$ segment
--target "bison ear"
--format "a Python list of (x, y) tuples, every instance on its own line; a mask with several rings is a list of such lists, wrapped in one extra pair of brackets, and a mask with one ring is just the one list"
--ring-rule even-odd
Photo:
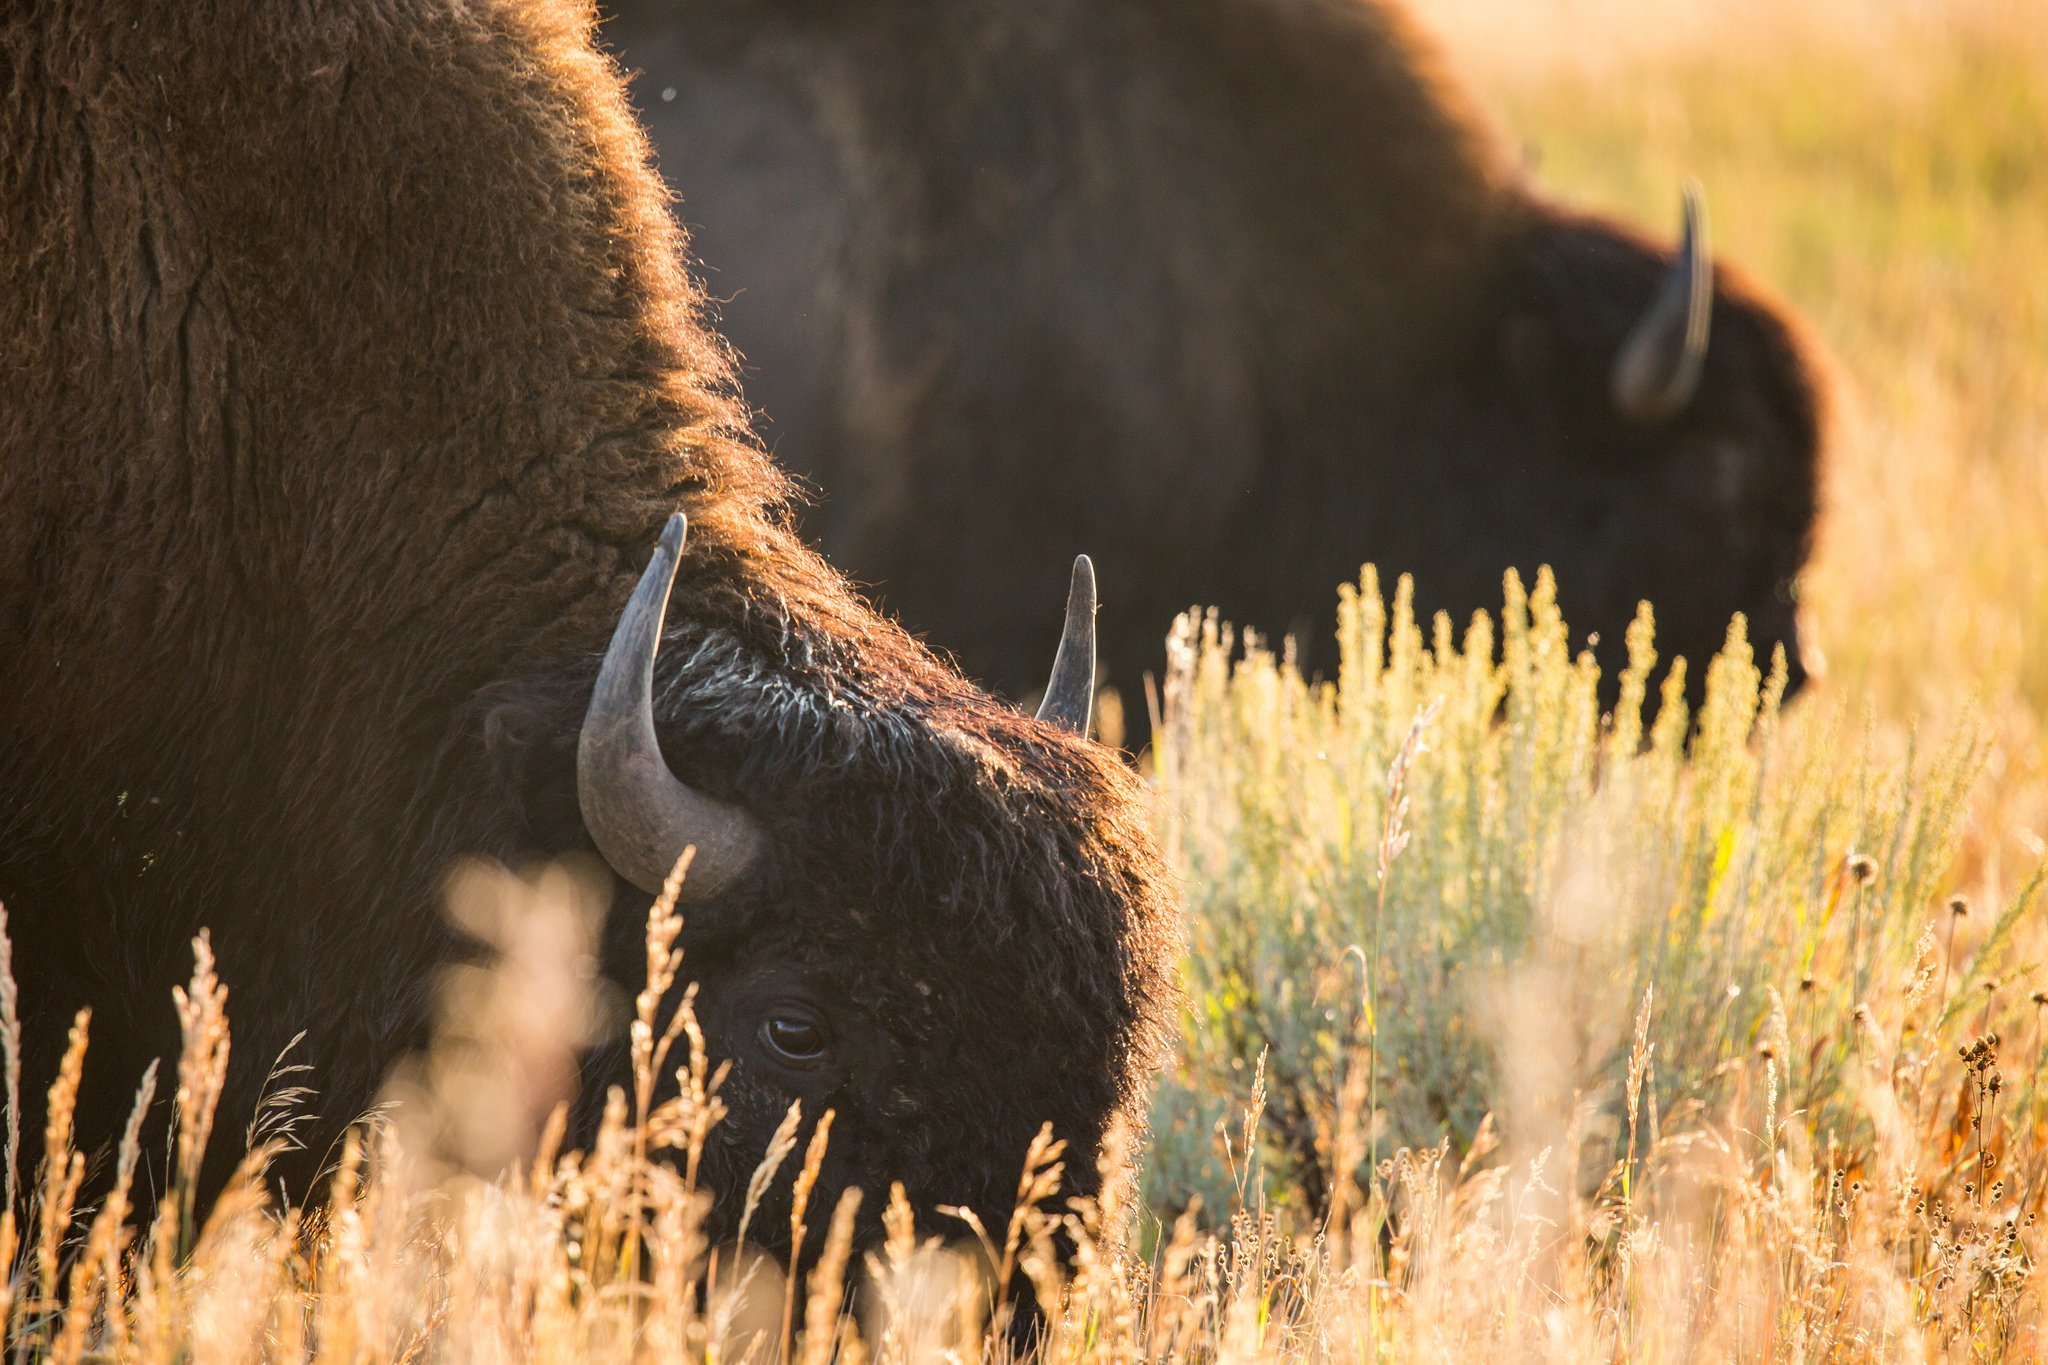
[(551, 846), (556, 842), (550, 835), (576, 829), (580, 817), (574, 796), (575, 731), (563, 723), (560, 699), (536, 694), (519, 681), (491, 685), (477, 700), (481, 708), (480, 736), (486, 770), (496, 790), (503, 793), (536, 846)]

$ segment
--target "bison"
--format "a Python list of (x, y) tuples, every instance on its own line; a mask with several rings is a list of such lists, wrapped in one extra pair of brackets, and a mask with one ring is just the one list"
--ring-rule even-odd
[(80, 1131), (113, 1137), (143, 1063), (177, 1046), (167, 986), (185, 976), (193, 934), (210, 925), (237, 1033), (218, 1132), (241, 1133), (270, 1062), (301, 1029), (323, 1119), (287, 1176), (300, 1188), (398, 1055), (421, 1044), (438, 967), (467, 950), (436, 904), (452, 860), (602, 853), (620, 883), (602, 966), (637, 983), (641, 912), (684, 846), (694, 846), (684, 959), (731, 1111), (704, 1169), (720, 1194), (740, 1186), (791, 1101), (838, 1111), (822, 1187), (903, 1183), (924, 1218), (957, 1204), (1000, 1227), (1028, 1144), (1044, 1121), (1083, 1152), (1121, 1118), (1135, 1121), (1168, 1013), (1178, 927), (1138, 781), (1116, 754), (1071, 732), (1087, 716), (1092, 579), (1077, 571), (1074, 620), (1043, 717), (1021, 714), (977, 689), (872, 609), (792, 532), (784, 480), (753, 441), (619, 75), (572, 0), (191, 0), (29, 0), (0, 24), (0, 890), (11, 916), (30, 1076), (50, 1074), (74, 1009), (95, 1007)]
[[(1802, 675), (1795, 588), (1813, 533), (1825, 417), (1810, 348), (1794, 319), (1729, 266), (1711, 263), (1696, 203), (1677, 253), (1544, 198), (1434, 50), (1393, 0), (880, 0), (849, 6), (782, 0), (611, 0), (604, 37), (623, 55), (664, 171), (678, 189), (728, 335), (760, 376), (750, 387), (776, 454), (822, 490), (811, 524), (828, 555), (986, 682), (1020, 696), (1033, 687), (1061, 621), (1035, 593), (1073, 540), (1086, 540), (1114, 591), (1104, 610), (1107, 678), (1128, 687), (1153, 665), (1172, 614), (1197, 601), (1276, 633), (1324, 621), (1333, 588), (1366, 561), (1415, 575), (1421, 611), (1498, 606), (1503, 569), (1554, 566), (1568, 620), (1594, 634), (1611, 673), (1639, 599), (1655, 603), (1662, 646), (1704, 663), (1739, 610), (1762, 649), (1783, 645), (1795, 687)], [(1327, 660), (1319, 631), (1302, 638), (1308, 663)]]

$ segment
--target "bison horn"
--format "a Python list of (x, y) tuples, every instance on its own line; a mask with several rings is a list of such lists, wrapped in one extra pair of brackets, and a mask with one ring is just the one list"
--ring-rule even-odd
[(583, 818), (599, 850), (617, 872), (643, 890), (659, 893), (685, 848), (696, 849), (681, 895), (686, 900), (703, 900), (730, 885), (753, 861), (761, 845), (761, 830), (745, 812), (695, 791), (672, 775), (658, 747), (652, 708), (653, 665), (685, 534), (685, 518), (679, 513), (670, 516), (651, 560), (627, 604), (606, 652), (580, 734), (577, 758), (578, 797)]
[(1093, 565), (1085, 554), (1074, 561), (1062, 637), (1055, 656), (1051, 676), (1036, 717), (1085, 736), (1090, 724), (1096, 667), (1095, 620), (1097, 605)]
[(1678, 412), (1690, 401), (1696, 391), (1708, 347), (1714, 279), (1707, 244), (1701, 191), (1696, 183), (1685, 187), (1682, 237), (1679, 252), (1653, 302), (1623, 344), (1612, 370), (1612, 397), (1620, 412), (1640, 420), (1655, 420)]

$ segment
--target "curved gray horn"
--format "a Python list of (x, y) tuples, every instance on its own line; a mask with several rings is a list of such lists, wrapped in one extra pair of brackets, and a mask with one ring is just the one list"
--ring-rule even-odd
[(1095, 632), (1096, 588), (1092, 563), (1086, 555), (1080, 555), (1073, 566), (1063, 632), (1048, 685), (1036, 717), (1085, 736), (1088, 731), (1092, 709), (1096, 664)]
[(658, 894), (686, 846), (697, 850), (682, 887), (681, 900), (703, 900), (730, 885), (754, 859), (762, 842), (759, 827), (743, 811), (703, 795), (679, 781), (670, 771), (658, 747), (652, 709), (653, 664), (685, 534), (684, 516), (671, 515), (651, 560), (625, 608), (606, 653), (580, 735), (577, 757), (578, 795), (582, 816), (599, 850), (618, 873), (642, 889)]
[(1651, 305), (1622, 345), (1612, 369), (1612, 400), (1623, 414), (1646, 421), (1673, 415), (1690, 402), (1697, 388), (1708, 347), (1713, 293), (1713, 277), (1700, 187), (1695, 182), (1685, 187), (1682, 236), (1678, 254)]

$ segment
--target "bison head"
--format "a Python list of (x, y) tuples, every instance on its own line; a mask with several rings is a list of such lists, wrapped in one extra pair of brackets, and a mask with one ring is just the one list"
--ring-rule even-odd
[[(902, 1181), (928, 1232), (964, 1234), (938, 1207), (970, 1207), (992, 1228), (1007, 1218), (1026, 1148), (1043, 1123), (1074, 1145), (1069, 1191), (1094, 1188), (1093, 1150), (1116, 1117), (1139, 1119), (1144, 1073), (1158, 1046), (1176, 942), (1132, 775), (1114, 755), (1085, 739), (1094, 671), (1092, 567), (1076, 562), (1065, 634), (1039, 715), (1027, 718), (968, 689), (892, 627), (870, 634), (851, 658), (846, 638), (778, 621), (771, 646), (748, 629), (662, 622), (684, 535), (674, 516), (622, 616), (592, 693), (576, 754), (577, 803), (591, 840), (627, 884), (656, 893), (686, 847), (697, 851), (683, 884), (685, 965), (712, 1061), (732, 1063), (723, 1093), (730, 1115), (713, 1135), (704, 1175), (709, 1189), (738, 1192), (794, 1100), (809, 1119), (836, 1112), (819, 1199), (850, 1183), (866, 1191), (863, 1225), (872, 1233), (892, 1181)], [(605, 955), (607, 972), (629, 985), (640, 962), (641, 900), (617, 908)], [(786, 1251), (786, 1190), (752, 1224), (770, 1250)], [(590, 1060), (590, 1101), (620, 1075), (616, 1049)], [(714, 1231), (730, 1235), (740, 1202), (728, 1197), (713, 1213)]]
[[(1553, 565), (1568, 620), (1623, 621), (1643, 598), (1656, 607), (1660, 652), (1686, 656), (1696, 697), (1706, 662), (1722, 644), (1731, 611), (1742, 611), (1760, 658), (1783, 646), (1793, 688), (1806, 676), (1796, 617), (1795, 579), (1809, 552), (1817, 505), (1823, 416), (1818, 388), (1786, 312), (1728, 269), (1710, 263), (1699, 196), (1688, 191), (1680, 248), (1669, 256), (1607, 222), (1544, 208), (1505, 256), (1500, 330), (1468, 363), (1463, 378), (1478, 400), (1439, 405), (1463, 440), (1493, 452), (1523, 452), (1491, 469), (1505, 541), (1526, 546), (1517, 566)], [(1595, 647), (1610, 675), (1623, 658), (1622, 640), (1610, 637)]]

